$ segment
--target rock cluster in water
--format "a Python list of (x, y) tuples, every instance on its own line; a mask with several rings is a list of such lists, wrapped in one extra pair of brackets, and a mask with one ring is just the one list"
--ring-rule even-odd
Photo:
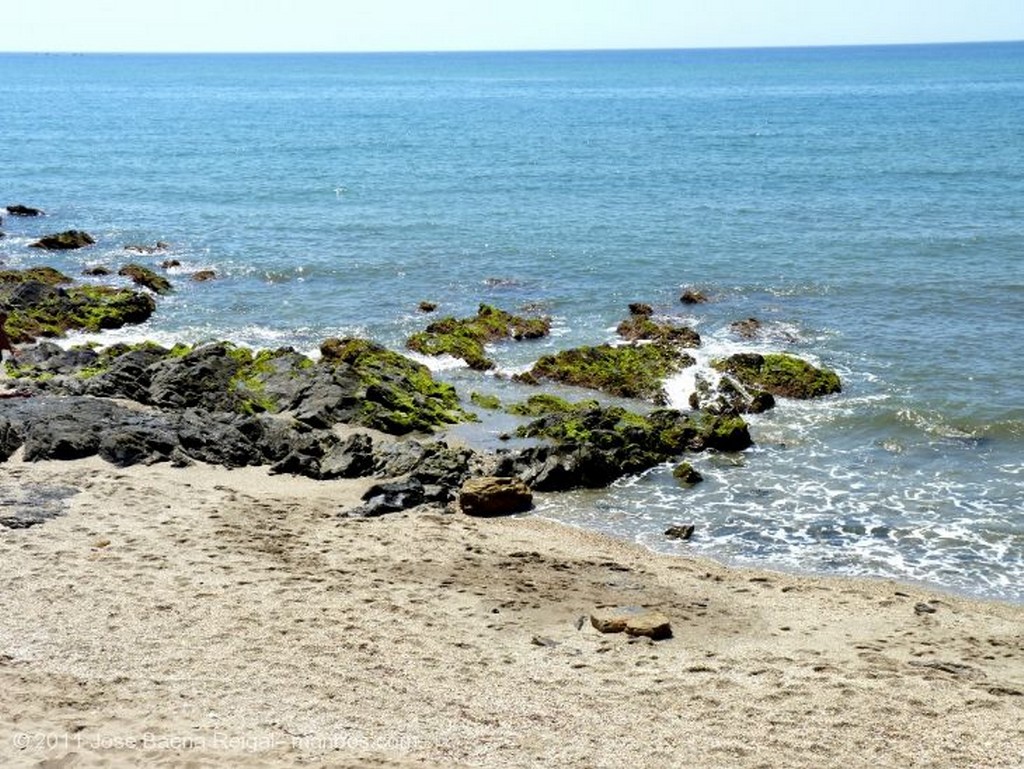
[[(272, 471), (324, 479), (378, 477), (353, 515), (375, 516), (424, 504), (451, 505), (461, 493), (462, 508), (474, 515), (504, 514), (529, 509), (533, 492), (600, 487), (689, 453), (709, 450), (736, 452), (752, 445), (743, 414), (771, 408), (775, 397), (816, 397), (840, 391), (839, 377), (791, 355), (742, 353), (712, 363), (719, 377), (698, 376), (690, 413), (666, 408), (640, 413), (594, 400), (571, 402), (542, 393), (505, 409), (525, 421), (515, 433), (522, 443), (486, 454), (423, 436), (470, 418), (453, 386), (435, 380), (425, 366), (366, 339), (324, 340), (316, 361), (290, 348), (252, 350), (226, 342), (166, 347), (151, 343), (63, 348), (44, 340), (7, 363), (8, 389), (0, 394), (0, 462), (21, 448), (25, 460), (72, 459), (98, 455), (116, 465), (206, 462), (226, 466), (269, 465)], [(689, 327), (656, 317), (650, 304), (634, 303), (618, 330), (623, 343), (580, 347), (544, 356), (516, 379), (533, 385), (545, 381), (590, 388), (616, 396), (665, 404), (664, 379), (695, 363), (687, 350), (701, 346), (700, 335)], [(165, 277), (137, 263), (118, 270), (145, 291), (78, 282), (49, 267), (0, 271), (0, 305), (8, 309), (7, 331), (17, 344), (74, 330), (96, 331), (144, 321), (156, 310), (156, 296), (173, 290)], [(549, 318), (519, 316), (483, 303), (474, 317), (439, 319), (408, 339), (408, 348), (427, 355), (452, 354), (479, 371), (494, 368), (484, 346), (498, 341), (536, 339), (550, 334)], [(39, 240), (38, 248), (78, 248), (94, 242), (85, 232), (71, 230)], [(471, 403), (487, 411), (502, 408), (496, 397), (473, 392)], [(699, 483), (700, 475), (684, 462), (675, 471), (681, 483)], [(124, 247), (144, 255), (163, 252), (168, 244)], [(19, 216), (43, 215), (39, 209), (8, 205), (8, 213)], [(706, 301), (695, 293), (682, 296), (684, 302)], [(90, 275), (110, 275), (106, 267), (93, 267)]]

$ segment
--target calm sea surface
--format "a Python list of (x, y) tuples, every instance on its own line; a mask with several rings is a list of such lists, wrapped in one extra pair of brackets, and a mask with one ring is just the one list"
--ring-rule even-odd
[[(699, 456), (694, 463), (708, 480), (693, 489), (678, 488), (665, 466), (604, 491), (552, 496), (540, 508), (549, 517), (626, 536), (660, 550), (690, 552), (775, 568), (902, 578), (1019, 602), (1024, 596), (1024, 44), (981, 45), (771, 50), (379, 55), (82, 56), (0, 55), (0, 205), (21, 202), (48, 210), (45, 221), (5, 217), (0, 259), (13, 268), (44, 261), (77, 275), (85, 265), (125, 263), (124, 243), (168, 241), (177, 260), (177, 288), (150, 323), (105, 338), (197, 341), (219, 337), (261, 347), (289, 345), (311, 352), (325, 336), (358, 333), (401, 350), (404, 338), (427, 323), (415, 310), (420, 299), (436, 300), (446, 314), (471, 314), (482, 300), (513, 311), (530, 305), (554, 316), (555, 334), (545, 341), (495, 346), (493, 355), (506, 373), (553, 349), (610, 340), (630, 301), (650, 301), (658, 312), (693, 324), (706, 340), (700, 363), (729, 350), (787, 350), (837, 369), (845, 392), (824, 401), (785, 404), (750, 421), (757, 446), (741, 456)], [(98, 246), (65, 255), (43, 255), (24, 247), (38, 234), (75, 227), (97, 235)], [(433, 361), (465, 393), (478, 389), (512, 399), (526, 394), (509, 382)], [(737, 339), (728, 324), (749, 317), (763, 320), (770, 333), (754, 343)], [(696, 523), (691, 544), (664, 542), (666, 524)], [(695, 309), (678, 303), (682, 287), (697, 287), (715, 300)], [(197, 269), (214, 269), (221, 279), (201, 284), (186, 280)], [(685, 405), (688, 380), (669, 382), (674, 401)], [(487, 425), (469, 436), (488, 443), (504, 425)]]

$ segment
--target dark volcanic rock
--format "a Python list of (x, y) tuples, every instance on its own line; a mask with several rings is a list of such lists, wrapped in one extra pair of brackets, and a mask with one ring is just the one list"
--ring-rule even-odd
[(148, 465), (171, 459), (178, 445), (177, 437), (170, 427), (154, 420), (146, 424), (132, 424), (116, 427), (103, 434), (98, 446), (97, 451), (101, 458), (119, 467), (126, 467), (138, 464)]
[(23, 204), (15, 204), (6, 206), (7, 212), (11, 215), (17, 216), (32, 217), (44, 215), (43, 211), (39, 209), (22, 205)]
[(0, 415), (0, 462), (4, 462), (21, 447), (23, 440), (23, 435), (17, 424), (13, 422), (6, 417)]
[(577, 409), (553, 411), (518, 429), (520, 437), (545, 438), (553, 445), (546, 447), (532, 447), (502, 456), (496, 474), (518, 476), (534, 489), (544, 491), (604, 487), (621, 476), (639, 473), (685, 452), (706, 450), (737, 451), (745, 449), (752, 443), (746, 424), (738, 417), (726, 417), (702, 413), (686, 414), (670, 409), (660, 409), (643, 417), (616, 406), (606, 408), (585, 403)]
[(365, 477), (373, 474), (375, 467), (375, 461), (372, 438), (365, 434), (354, 434), (345, 441), (333, 446), (320, 460), (318, 477), (322, 479), (349, 478)]
[(70, 230), (46, 236), (29, 245), (30, 247), (48, 250), (71, 250), (78, 249), (95, 244), (94, 237), (83, 231)]
[(411, 478), (404, 480), (375, 484), (362, 497), (365, 504), (348, 512), (349, 516), (364, 517), (374, 517), (390, 513), (400, 512), (427, 502), (423, 483), (416, 479)]
[(165, 409), (178, 410), (197, 407), (209, 411), (234, 412), (237, 408), (239, 399), (230, 386), (232, 380), (241, 368), (241, 362), (231, 355), (232, 347), (226, 343), (216, 343), (193, 349), (182, 357), (167, 357), (150, 366), (149, 401), (155, 405)]

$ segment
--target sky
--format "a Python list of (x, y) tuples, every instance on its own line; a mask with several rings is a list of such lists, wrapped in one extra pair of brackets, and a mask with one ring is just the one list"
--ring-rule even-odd
[(1024, 0), (20, 0), (6, 8), (0, 28), (0, 51), (73, 52), (194, 52), (413, 51), (744, 47), (1024, 40)]

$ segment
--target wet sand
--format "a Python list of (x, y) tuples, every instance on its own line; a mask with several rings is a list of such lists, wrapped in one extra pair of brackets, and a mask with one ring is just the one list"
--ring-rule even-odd
[[(0, 487), (27, 504), (57, 487), (78, 491), (61, 502), (64, 513), (30, 529), (0, 529), (0, 767), (224, 766), (867, 767), (1019, 767), (1024, 764), (1024, 607), (961, 598), (886, 581), (823, 579), (727, 568), (708, 561), (656, 555), (633, 545), (528, 516), (491, 520), (417, 511), (370, 520), (341, 518), (370, 481), (315, 482), (248, 469), (141, 467), (121, 471), (99, 460), (25, 464), (16, 456), (0, 467)], [(588, 621), (591, 611), (603, 606), (650, 606), (670, 617), (674, 636), (660, 641), (597, 632)]]

